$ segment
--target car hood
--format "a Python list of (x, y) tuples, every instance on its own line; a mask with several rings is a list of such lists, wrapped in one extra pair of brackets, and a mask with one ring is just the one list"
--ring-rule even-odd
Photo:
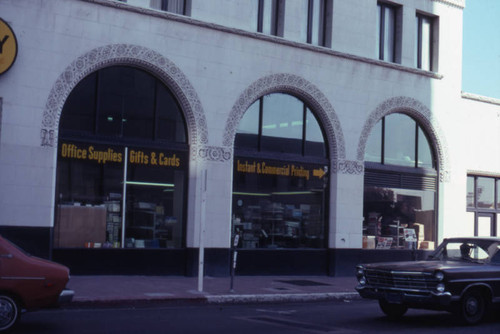
[(483, 264), (463, 261), (404, 261), (402, 262), (386, 262), (380, 263), (364, 264), (363, 267), (370, 269), (396, 271), (423, 272), (432, 272), (436, 270), (451, 270), (456, 268), (473, 267), (481, 266)]

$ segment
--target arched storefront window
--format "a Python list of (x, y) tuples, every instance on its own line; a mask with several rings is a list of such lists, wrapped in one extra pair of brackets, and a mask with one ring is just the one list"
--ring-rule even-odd
[(315, 116), (305, 103), (291, 95), (277, 93), (264, 96), (258, 100), (248, 109), (240, 123), (236, 136), (235, 145), (233, 196), (233, 233), (240, 235), (240, 247), (248, 249), (255, 248), (326, 248), (326, 229), (328, 182), (328, 164), (327, 147), (322, 130)]
[(187, 190), (188, 150), (186, 127), (182, 112), (174, 96), (162, 82), (143, 70), (125, 66), (114, 66), (99, 70), (89, 75), (78, 84), (67, 99), (61, 115), (58, 145), (56, 203), (54, 234), (54, 248), (100, 247), (105, 248), (184, 248), (186, 194)]
[(392, 249), (412, 249), (416, 248), (427, 249), (432, 249), (436, 240), (436, 212), (437, 174), (435, 156), (426, 134), (418, 122), (404, 114), (397, 113), (386, 116), (375, 125), (368, 140), (365, 152), (364, 220), (363, 225), (363, 248)]

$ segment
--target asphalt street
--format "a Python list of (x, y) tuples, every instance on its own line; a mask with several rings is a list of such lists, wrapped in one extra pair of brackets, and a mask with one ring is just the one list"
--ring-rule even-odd
[(117, 307), (50, 310), (24, 314), (22, 320), (14, 333), (73, 333), (77, 334), (90, 333), (94, 334), (115, 333), (125, 334), (132, 333), (167, 333), (171, 334), (230, 333), (244, 334), (257, 333), (273, 334), (278, 333), (390, 333), (394, 332), (415, 333), (498, 333), (500, 329), (500, 320), (491, 319), (474, 327), (460, 326), (452, 315), (445, 312), (439, 312), (419, 310), (411, 310), (400, 321), (391, 321), (383, 315), (374, 301), (345, 299), (336, 301), (299, 303), (253, 304), (227, 304), (215, 305), (194, 303), (177, 305), (172, 304), (138, 307)]

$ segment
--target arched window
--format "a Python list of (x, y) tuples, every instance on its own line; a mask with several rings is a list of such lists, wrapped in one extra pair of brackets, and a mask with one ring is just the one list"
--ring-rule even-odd
[(314, 114), (304, 102), (291, 95), (277, 93), (264, 96), (258, 100), (248, 109), (240, 123), (235, 142), (235, 156), (233, 194), (233, 232), (241, 236), (240, 248), (295, 248), (300, 247), (321, 248), (326, 247), (326, 199), (328, 192), (327, 172), (328, 166), (327, 147), (321, 127)]
[(389, 248), (393, 249), (412, 248), (432, 248), (436, 238), (436, 210), (437, 176), (435, 156), (427, 135), (418, 122), (404, 114), (397, 113), (386, 116), (380, 120), (372, 130), (365, 149), (365, 172), (363, 242), (364, 248)]
[(61, 115), (58, 144), (56, 213), (54, 232), (54, 247), (59, 248), (86, 247), (129, 248), (178, 248), (184, 246), (185, 206), (187, 188), (188, 148), (185, 121), (181, 110), (174, 96), (162, 82), (150, 74), (137, 68), (122, 66), (115, 66), (102, 69), (89, 75), (78, 84), (67, 99)]

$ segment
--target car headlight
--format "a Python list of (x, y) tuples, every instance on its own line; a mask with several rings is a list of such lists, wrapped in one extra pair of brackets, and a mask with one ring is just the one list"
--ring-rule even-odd
[(438, 272), (435, 272), (434, 277), (439, 281), (443, 281), (444, 277), (444, 273), (440, 271), (436, 271)]
[(439, 293), (443, 293), (445, 290), (445, 285), (443, 283), (439, 283), (436, 287), (436, 289)]
[(356, 274), (358, 281), (361, 285), (365, 285), (366, 283), (366, 279), (364, 273), (364, 267), (362, 266), (358, 266), (356, 269)]

